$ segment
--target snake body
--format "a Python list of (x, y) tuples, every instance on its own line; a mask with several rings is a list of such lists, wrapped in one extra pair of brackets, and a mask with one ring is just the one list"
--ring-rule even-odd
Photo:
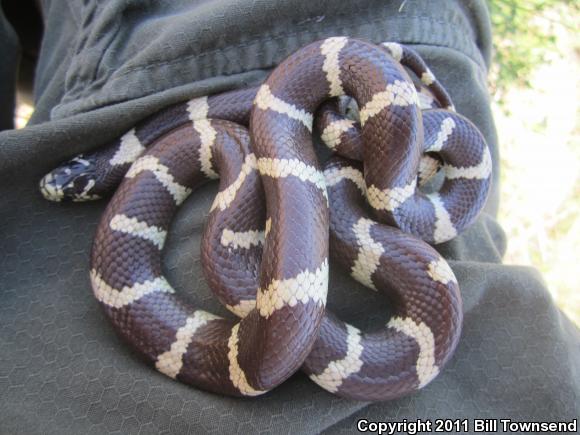
[[(330, 252), (335, 263), (350, 271), (353, 277), (370, 288), (381, 291), (394, 305), (394, 314), (383, 329), (366, 333), (340, 320), (327, 309), (316, 341), (301, 369), (315, 382), (328, 391), (350, 398), (364, 400), (382, 400), (391, 399), (423, 387), (437, 374), (452, 354), (460, 335), (462, 315), (459, 288), (453, 273), (443, 258), (432, 248), (416, 238), (397, 229), (374, 221), (365, 208), (364, 179), (360, 164), (336, 156), (326, 163), (324, 170), (330, 203)], [(239, 317), (244, 318), (255, 308), (260, 266), (263, 258), (262, 250), (272, 224), (266, 220), (262, 186), (257, 179), (249, 179), (243, 183), (250, 195), (239, 194), (233, 207), (241, 212), (235, 213), (226, 208), (212, 206), (201, 244), (211, 249), (202, 249), (202, 263), (207, 281), (222, 304)]]
[[(258, 88), (256, 87), (196, 98), (170, 106), (146, 118), (120, 137), (90, 153), (79, 155), (65, 162), (42, 178), (40, 185), (41, 192), (47, 200), (56, 202), (67, 201), (80, 202), (97, 200), (110, 195), (116, 188), (131, 165), (143, 151), (149, 147), (165, 134), (182, 125), (208, 119), (219, 119), (231, 121), (247, 127), (249, 123), (250, 113)], [(330, 149), (345, 157), (362, 161), (362, 149), (360, 135), (360, 125), (344, 116), (337, 108), (335, 98), (322, 104), (315, 122), (322, 133), (321, 138)], [(385, 43), (380, 46), (416, 76), (422, 79), (417, 87), (420, 106), (424, 109), (437, 108), (446, 108), (451, 111), (455, 110), (451, 99), (444, 88), (437, 80), (417, 53), (409, 47), (394, 43)], [(424, 154), (422, 162), (424, 167), (431, 168), (430, 175), (438, 166), (438, 160)], [(421, 178), (429, 178), (428, 174)]]
[[(47, 175), (40, 183), (43, 194), (53, 200), (87, 200), (102, 196), (123, 179), (105, 212), (95, 236), (91, 264), (93, 291), (118, 332), (160, 372), (201, 388), (230, 395), (258, 395), (280, 384), (300, 367), (323, 388), (342, 396), (364, 400), (386, 400), (417, 390), (433, 379), (453, 353), (461, 331), (462, 313), (458, 283), (444, 259), (421, 239), (435, 243), (449, 240), (473, 221), (484, 204), (489, 186), (491, 163), (484, 139), (470, 122), (454, 112), (450, 98), (415, 53), (399, 44), (376, 45), (338, 36), (306, 46), (285, 60), (259, 88), (194, 99), (153, 115), (110, 146), (91, 155), (76, 158)], [(173, 214), (189, 193), (203, 183), (220, 177), (220, 190), (212, 206), (201, 249), (205, 276), (215, 294), (240, 320), (236, 322), (190, 307), (180, 300), (161, 272), (161, 251)], [(362, 332), (325, 310), (328, 276), (328, 238), (334, 261), (367, 287), (381, 291), (394, 302), (395, 314), (381, 331)], [(325, 143), (343, 157), (333, 157), (320, 169), (311, 140), (316, 110), (317, 126)], [(332, 98), (350, 95), (358, 106), (359, 122), (348, 119)], [(440, 190), (426, 194), (417, 187), (441, 168), (445, 179)], [(400, 62), (407, 65), (423, 82), (422, 100)], [(436, 109), (420, 111), (420, 102)]]

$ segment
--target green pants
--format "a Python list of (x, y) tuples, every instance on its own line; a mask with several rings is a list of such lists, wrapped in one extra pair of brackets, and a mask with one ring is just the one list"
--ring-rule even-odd
[[(501, 265), (506, 239), (495, 219), (498, 203), (498, 150), (485, 79), (491, 53), (490, 20), (483, 0), (345, 0), (341, 1), (279, 0), (150, 1), (128, 0), (68, 2), (43, 0), (45, 33), (35, 80), (35, 112), (27, 129), (0, 131), (0, 433), (139, 433), (270, 432), (275, 433), (356, 432), (356, 420), (387, 421), (446, 418), (510, 418), (516, 420), (568, 420), (579, 415), (580, 351), (578, 331), (554, 305), (539, 274), (531, 268)], [(43, 200), (38, 189), (39, 178), (64, 159), (98, 147), (130, 129), (135, 122), (169, 104), (192, 97), (258, 84), (285, 56), (311, 41), (334, 35), (346, 35), (376, 42), (397, 41), (413, 46), (451, 93), (458, 111), (476, 123), (490, 144), (495, 167), (493, 188), (485, 212), (466, 233), (437, 248), (449, 261), (461, 285), (465, 314), (464, 331), (455, 356), (434, 382), (414, 395), (391, 402), (370, 404), (345, 400), (325, 392), (300, 373), (264, 397), (242, 400), (211, 394), (177, 383), (144, 365), (116, 335), (93, 297), (89, 280), (89, 254), (93, 235), (106, 201), (81, 204), (54, 204)], [(169, 281), (194, 304), (213, 312), (224, 313), (203, 281), (199, 260), (199, 241), (204, 218), (217, 187), (211, 185), (186, 202), (173, 225), (165, 252), (165, 268)], [(332, 270), (328, 305), (337, 315), (363, 328), (387, 323), (388, 304), (340, 271)], [(12, 117), (11, 97), (17, 47), (13, 32), (0, 14), (0, 117), (6, 125)]]

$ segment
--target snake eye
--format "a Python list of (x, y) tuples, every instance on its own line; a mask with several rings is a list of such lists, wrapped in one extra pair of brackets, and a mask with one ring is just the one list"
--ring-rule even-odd
[(65, 195), (71, 198), (75, 199), (81, 196), (85, 193), (88, 193), (89, 188), (90, 189), (88, 177), (86, 173), (81, 173), (74, 178), (70, 180), (67, 184), (63, 186), (63, 190), (65, 191)]

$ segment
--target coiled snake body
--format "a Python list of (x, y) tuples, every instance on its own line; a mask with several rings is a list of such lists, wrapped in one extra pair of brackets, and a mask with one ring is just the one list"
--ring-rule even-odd
[[(483, 137), (469, 121), (452, 111), (451, 100), (416, 54), (395, 43), (382, 48), (354, 39), (335, 37), (306, 46), (285, 60), (257, 90), (252, 89), (197, 99), (165, 110), (124, 135), (116, 145), (87, 157), (77, 158), (46, 176), (41, 183), (42, 192), (51, 199), (89, 200), (101, 195), (124, 178), (104, 214), (95, 237), (90, 274), (94, 292), (119, 333), (156, 368), (167, 375), (211, 391), (234, 395), (259, 395), (284, 381), (300, 367), (324, 389), (347, 397), (364, 400), (385, 400), (416, 390), (431, 381), (453, 353), (461, 331), (462, 313), (458, 283), (443, 257), (420, 239), (437, 243), (450, 239), (473, 221), (484, 204), (489, 187), (491, 160)], [(162, 248), (173, 214), (186, 197), (201, 184), (220, 176), (220, 190), (213, 204), (202, 242), (202, 259), (207, 281), (218, 297), (240, 319), (237, 323), (185, 305), (162, 275)], [(325, 310), (328, 281), (328, 238), (332, 257), (360, 282), (389, 296), (395, 305), (395, 314), (381, 331), (362, 332)], [(334, 156), (320, 170), (311, 141), (315, 112), (321, 106), (316, 122), (326, 144), (344, 157)], [(419, 76), (430, 91), (429, 105), (446, 108), (421, 111), (415, 86), (397, 61), (401, 61)], [(324, 101), (344, 94), (354, 98), (359, 108), (360, 123), (346, 118), (335, 103)], [(416, 187), (437, 171), (441, 161), (445, 182), (437, 192), (426, 194)]]

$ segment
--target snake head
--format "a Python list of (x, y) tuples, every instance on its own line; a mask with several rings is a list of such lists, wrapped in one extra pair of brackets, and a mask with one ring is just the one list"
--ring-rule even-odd
[(95, 163), (79, 155), (53, 170), (43, 177), (40, 182), (40, 189), (44, 197), (48, 200), (57, 202), (66, 201), (71, 201), (78, 202), (94, 200), (101, 197), (91, 192), (96, 184), (95, 171), (96, 167)]

